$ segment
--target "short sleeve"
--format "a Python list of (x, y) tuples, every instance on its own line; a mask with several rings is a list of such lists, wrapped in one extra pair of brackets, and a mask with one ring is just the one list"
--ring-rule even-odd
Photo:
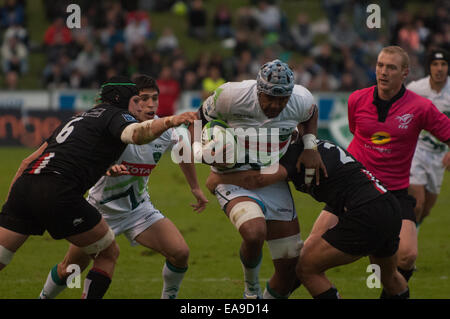
[(133, 123), (137, 123), (138, 121), (129, 113), (125, 111), (121, 111), (114, 114), (113, 114), (109, 122), (108, 129), (111, 135), (119, 139), (121, 138), (122, 131), (129, 125)]
[(229, 111), (231, 103), (231, 97), (230, 90), (226, 89), (228, 88), (227, 83), (226, 83), (215, 90), (213, 94), (208, 97), (204, 102), (202, 106), (202, 110), (203, 116), (208, 122), (212, 120), (217, 119), (225, 120), (226, 115)]
[(424, 118), (424, 125), (423, 129), (427, 130), (442, 142), (446, 142), (446, 141), (450, 140), (450, 120), (444, 113), (440, 112), (434, 104), (430, 102), (427, 106), (426, 111)]

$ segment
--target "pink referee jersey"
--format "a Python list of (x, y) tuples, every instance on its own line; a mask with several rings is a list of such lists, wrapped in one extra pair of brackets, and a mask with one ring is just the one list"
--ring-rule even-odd
[(444, 142), (450, 139), (450, 119), (442, 113), (427, 99), (420, 96), (409, 90), (405, 91), (404, 95), (393, 103), (384, 122), (379, 122), (377, 108), (373, 103), (375, 85), (368, 88), (356, 91), (350, 95), (348, 102), (348, 110), (349, 128), (354, 136), (347, 150), (383, 183), (391, 190), (403, 189), (409, 187), (409, 176), (411, 163), (419, 134), (423, 128)]

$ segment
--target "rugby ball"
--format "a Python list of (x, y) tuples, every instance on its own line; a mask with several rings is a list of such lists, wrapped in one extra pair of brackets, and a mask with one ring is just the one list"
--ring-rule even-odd
[[(227, 168), (231, 168), (235, 166), (237, 157), (236, 155), (237, 153), (237, 140), (232, 128), (225, 122), (221, 120), (212, 120), (205, 125), (202, 130), (201, 140), (204, 159), (207, 160), (205, 154), (211, 154), (211, 152), (220, 153), (224, 146), (226, 145), (225, 163)], [(218, 156), (213, 160), (217, 163), (223, 163), (223, 156)]]

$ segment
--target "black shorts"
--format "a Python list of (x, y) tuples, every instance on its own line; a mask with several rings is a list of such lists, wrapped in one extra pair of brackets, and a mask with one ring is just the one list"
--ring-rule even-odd
[(413, 196), (409, 195), (407, 189), (402, 189), (400, 190), (391, 191), (391, 192), (397, 199), (400, 204), (401, 208), (401, 211), (402, 219), (412, 220), (415, 224), (416, 222), (416, 216), (414, 210), (414, 209), (416, 205), (416, 200)]
[[(416, 205), (416, 200), (413, 196), (409, 195), (407, 189), (402, 189), (400, 190), (390, 191), (397, 199), (400, 205), (400, 210), (402, 218), (403, 219), (412, 220), (415, 224), (416, 222), (416, 218), (415, 214), (414, 209)], [(326, 206), (322, 209), (337, 215), (337, 212), (334, 212), (334, 208), (328, 205), (324, 205)]]
[(99, 212), (84, 199), (82, 192), (75, 187), (73, 182), (71, 182), (61, 176), (56, 174), (38, 175), (31, 175), (25, 174), (18, 178), (12, 188), (8, 200), (4, 205), (0, 214), (0, 226), (19, 233), (29, 235), (41, 235), (47, 230), (54, 239), (61, 239), (66, 237), (84, 232), (91, 229), (100, 222), (101, 216)]
[(399, 242), (399, 235), (402, 223), (399, 204), (395, 197), (391, 193), (387, 193), (357, 208), (349, 210), (339, 215), (339, 221), (336, 226), (325, 232), (322, 237), (334, 247), (346, 253), (357, 256), (365, 256), (369, 255), (380, 258), (389, 257), (395, 254), (398, 248)]

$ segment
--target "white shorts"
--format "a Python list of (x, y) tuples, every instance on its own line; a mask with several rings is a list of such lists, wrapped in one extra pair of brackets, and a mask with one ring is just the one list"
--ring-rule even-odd
[(293, 221), (297, 216), (293, 199), (287, 182), (283, 181), (265, 187), (253, 190), (249, 190), (235, 185), (227, 184), (219, 184), (215, 191), (216, 196), (222, 209), (225, 211), (226, 205), (233, 199), (239, 197), (249, 197), (255, 200), (261, 207), (266, 220), (270, 220)]
[(150, 201), (145, 201), (132, 211), (128, 213), (116, 214), (108, 214), (103, 212), (99, 209), (100, 212), (107, 223), (111, 228), (116, 236), (124, 234), (130, 242), (132, 246), (139, 245), (135, 240), (135, 238), (149, 227), (159, 220), (165, 218), (165, 217), (160, 211), (156, 209)]
[(419, 185), (424, 185), (427, 191), (434, 194), (439, 194), (441, 187), (445, 170), (445, 168), (442, 163), (442, 160), (446, 152), (440, 153), (436, 153), (417, 147), (413, 158), (410, 173), (410, 184)]

